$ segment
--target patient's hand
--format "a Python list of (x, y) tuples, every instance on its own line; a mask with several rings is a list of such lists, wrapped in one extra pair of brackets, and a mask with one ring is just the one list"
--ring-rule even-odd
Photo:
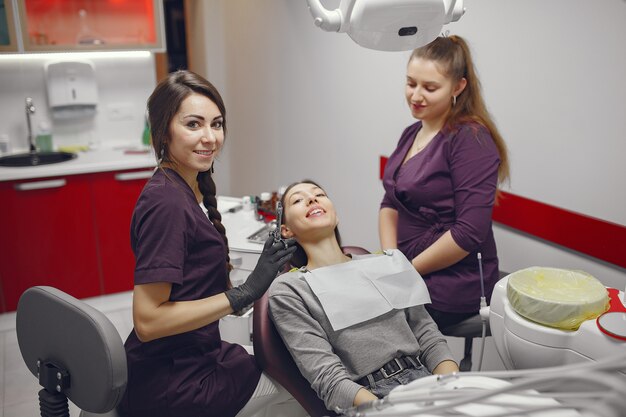
[(459, 369), (457, 364), (453, 361), (449, 360), (445, 360), (445, 361), (440, 362), (435, 368), (432, 373), (435, 374), (449, 374), (455, 372), (459, 372)]
[(366, 403), (379, 399), (377, 397), (365, 388), (361, 388), (356, 394), (353, 402), (353, 406), (357, 406)]

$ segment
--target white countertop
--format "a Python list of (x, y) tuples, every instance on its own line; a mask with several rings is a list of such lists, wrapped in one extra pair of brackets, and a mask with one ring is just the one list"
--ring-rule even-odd
[(262, 221), (256, 220), (254, 215), (256, 211), (247, 211), (240, 209), (233, 213), (228, 212), (228, 209), (241, 206), (241, 198), (218, 196), (218, 209), (222, 215), (222, 223), (226, 229), (227, 236), (230, 249), (242, 252), (257, 253), (261, 253), (263, 246), (262, 244), (248, 241), (247, 237), (253, 234), (266, 224)]
[(100, 149), (98, 150), (91, 150), (84, 152), (78, 152), (78, 156), (72, 160), (54, 164), (43, 165), (32, 167), (0, 167), (0, 181), (20, 180), (93, 173), (99, 172), (116, 171), (129, 169), (152, 168), (156, 166), (156, 160), (152, 151), (144, 153), (125, 153), (125, 149)]

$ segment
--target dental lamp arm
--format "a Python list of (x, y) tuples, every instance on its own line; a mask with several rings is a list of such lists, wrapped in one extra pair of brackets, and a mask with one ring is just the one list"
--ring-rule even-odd
[[(326, 31), (333, 32), (345, 32), (350, 23), (350, 16), (355, 4), (358, 0), (342, 0), (339, 7), (334, 10), (328, 10), (321, 4), (321, 0), (307, 0), (308, 8), (314, 19), (314, 24)], [(443, 24), (458, 21), (465, 14), (464, 0), (440, 0), (443, 4), (445, 15)], [(424, 2), (432, 2), (432, 0), (414, 0), (415, 3)], [(391, 2), (390, 6), (393, 6), (393, 2)]]
[(342, 24), (342, 15), (339, 9), (330, 11), (323, 6), (320, 0), (307, 0), (309, 10), (313, 16), (315, 25), (326, 31), (333, 32), (338, 32)]
[(446, 13), (446, 17), (443, 24), (447, 24), (451, 22), (456, 22), (462, 17), (465, 12), (465, 8), (463, 4), (463, 0), (443, 0)]
[(427, 44), (436, 38), (441, 32), (442, 26), (451, 22), (459, 20), (465, 11), (464, 0), (340, 0), (339, 5), (335, 10), (328, 10), (319, 0), (307, 0), (308, 8), (314, 19), (314, 24), (325, 31), (347, 33), (355, 42), (364, 47), (372, 49), (390, 51), (410, 50)]

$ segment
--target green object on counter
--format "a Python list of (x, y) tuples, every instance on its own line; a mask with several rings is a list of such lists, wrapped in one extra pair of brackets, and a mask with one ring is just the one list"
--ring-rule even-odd
[(36, 145), (37, 149), (41, 152), (50, 152), (53, 150), (52, 135), (50, 134), (40, 134), (36, 136)]
[(50, 126), (47, 123), (41, 122), (37, 134), (35, 138), (35, 142), (37, 149), (41, 152), (53, 152), (53, 147), (52, 134)]
[(148, 146), (152, 145), (151, 144), (151, 134), (148, 122), (146, 119), (142, 137), (142, 141), (143, 145)]

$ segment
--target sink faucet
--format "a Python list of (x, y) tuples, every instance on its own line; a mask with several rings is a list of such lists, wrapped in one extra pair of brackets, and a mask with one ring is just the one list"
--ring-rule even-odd
[(26, 113), (28, 132), (28, 137), (30, 149), (30, 153), (36, 153), (36, 148), (32, 131), (31, 119), (31, 115), (35, 113), (35, 107), (33, 101), (31, 97), (26, 97)]

